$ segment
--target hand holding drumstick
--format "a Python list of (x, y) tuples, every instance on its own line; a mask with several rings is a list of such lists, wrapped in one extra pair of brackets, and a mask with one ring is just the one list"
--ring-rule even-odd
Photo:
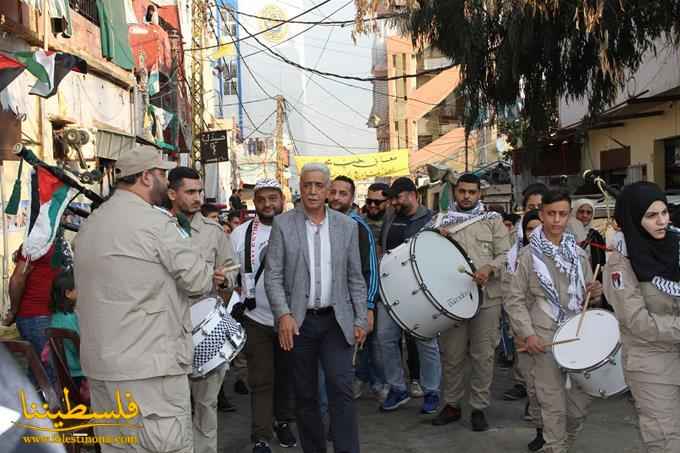
[(586, 286), (587, 293), (586, 298), (584, 305), (577, 327), (576, 334), (576, 338), (579, 338), (586, 312), (588, 309), (591, 297), (595, 292), (595, 297), (599, 297), (601, 292), (601, 285), (597, 279), (600, 269), (600, 264), (598, 264), (593, 274), (593, 278), (591, 282)]

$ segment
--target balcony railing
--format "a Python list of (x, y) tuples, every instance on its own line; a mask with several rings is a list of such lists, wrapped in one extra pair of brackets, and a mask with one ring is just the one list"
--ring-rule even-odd
[(69, 5), (71, 9), (87, 19), (89, 21), (98, 26), (100, 25), (97, 7), (96, 4), (96, 0), (69, 0)]

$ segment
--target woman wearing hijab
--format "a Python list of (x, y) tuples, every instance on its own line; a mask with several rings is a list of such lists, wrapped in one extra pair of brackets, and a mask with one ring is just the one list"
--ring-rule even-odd
[(589, 250), (592, 270), (594, 270), (599, 263), (602, 267), (606, 262), (605, 245), (606, 242), (600, 233), (591, 226), (594, 215), (594, 201), (587, 199), (580, 199), (574, 202), (572, 209), (571, 217), (568, 224), (568, 229), (574, 233), (580, 245)]
[[(513, 400), (520, 399), (519, 395), (526, 395), (528, 399), (525, 408), (525, 418), (531, 420), (534, 424), (536, 428), (536, 436), (528, 445), (528, 449), (533, 452), (541, 449), (545, 442), (543, 435), (543, 428), (540, 410), (536, 397), (536, 392), (533, 380), (531, 378), (531, 365), (532, 361), (520, 354), (515, 354), (515, 361), (513, 365), (513, 376), (516, 383), (514, 387), (504, 393), (504, 399), (509, 400)], [(528, 245), (531, 233), (542, 224), (539, 215), (539, 211), (534, 209), (525, 213), (521, 221), (522, 247)], [(509, 282), (511, 274), (515, 272), (517, 263), (508, 261), (507, 272), (504, 273), (503, 283), (505, 286), (504, 295), (509, 293)], [(521, 341), (518, 335), (514, 335), (515, 346), (518, 350), (525, 346)]]
[(615, 234), (615, 250), (610, 256), (604, 272), (604, 290), (619, 322), (623, 347), (623, 366), (627, 382), (634, 397), (642, 439), (649, 453), (680, 453), (680, 305), (679, 230), (670, 226), (666, 197), (657, 185), (649, 182), (640, 182), (625, 187), (616, 201), (615, 219), (621, 230)]

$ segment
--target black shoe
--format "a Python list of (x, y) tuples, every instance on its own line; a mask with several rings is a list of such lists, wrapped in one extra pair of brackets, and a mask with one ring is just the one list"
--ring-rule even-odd
[(543, 437), (543, 433), (542, 429), (538, 428), (536, 430), (536, 435), (535, 439), (531, 441), (528, 445), (528, 449), (532, 452), (534, 452), (538, 451), (542, 448), (545, 443), (545, 441)]
[(487, 422), (483, 411), (479, 410), (473, 410), (471, 416), (471, 423), (473, 431), (478, 432), (487, 431), (489, 428), (488, 422)]
[(512, 401), (527, 398), (527, 392), (525, 386), (520, 384), (517, 384), (503, 394), (503, 399), (505, 400)]
[(432, 421), (432, 425), (437, 426), (443, 426), (450, 423), (457, 421), (461, 418), (462, 413), (460, 408), (446, 404), (436, 417)]
[(249, 390), (246, 384), (243, 380), (239, 379), (234, 384), (234, 392), (241, 395), (247, 395), (249, 394)]
[(221, 412), (235, 412), (236, 408), (230, 401), (222, 391), (218, 394), (218, 410)]
[(272, 453), (272, 451), (268, 444), (264, 441), (260, 441), (260, 442), (255, 443), (253, 447), (252, 453)]
[(290, 426), (288, 422), (274, 422), (273, 429), (275, 435), (278, 440), (281, 447), (285, 448), (289, 448), (297, 446), (297, 441)]

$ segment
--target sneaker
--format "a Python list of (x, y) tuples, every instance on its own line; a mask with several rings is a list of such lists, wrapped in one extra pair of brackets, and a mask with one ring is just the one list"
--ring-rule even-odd
[(249, 394), (249, 390), (247, 385), (246, 384), (243, 380), (239, 379), (234, 384), (234, 392), (241, 395), (247, 395)]
[(436, 413), (439, 405), (439, 395), (434, 392), (429, 392), (424, 395), (424, 400), (422, 408), (420, 413), (427, 414), (432, 414)]
[(503, 399), (509, 401), (513, 401), (526, 398), (527, 396), (527, 392), (525, 386), (520, 384), (517, 384), (503, 394)]
[(418, 381), (415, 380), (411, 382), (410, 389), (410, 396), (413, 398), (420, 398), (424, 396), (424, 392)]
[(381, 411), (393, 411), (405, 404), (410, 400), (409, 394), (404, 390), (402, 391), (391, 388), (384, 402), (381, 406)]
[(443, 426), (458, 420), (461, 418), (462, 413), (459, 407), (446, 404), (436, 417), (432, 421), (432, 425), (437, 426)]
[(382, 404), (385, 400), (389, 391), (389, 386), (387, 385), (377, 384), (378, 385), (374, 385), (371, 389), (373, 396), (378, 402)]
[(252, 453), (272, 453), (272, 451), (267, 442), (263, 441), (258, 441), (260, 442), (255, 443), (253, 447)]
[(528, 445), (528, 447), (529, 451), (534, 452), (541, 450), (545, 443), (545, 441), (543, 437), (543, 433), (542, 429), (538, 428), (536, 430), (536, 435), (535, 439), (531, 441)]
[(363, 392), (363, 382), (359, 379), (355, 378), (353, 381), (353, 397), (355, 400), (360, 398)]
[(478, 432), (487, 431), (489, 428), (488, 422), (487, 422), (483, 411), (479, 410), (473, 410), (471, 416), (471, 423), (473, 431)]
[(289, 448), (297, 446), (297, 441), (290, 426), (288, 422), (274, 422), (273, 429), (275, 435), (281, 447), (285, 448)]

